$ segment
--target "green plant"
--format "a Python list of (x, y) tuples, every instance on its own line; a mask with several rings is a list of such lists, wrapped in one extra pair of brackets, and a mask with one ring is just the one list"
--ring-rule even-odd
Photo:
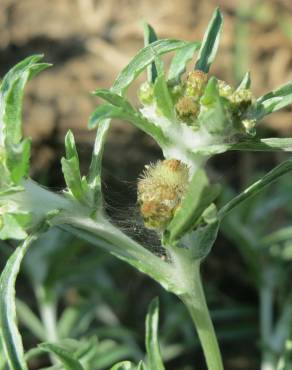
[[(1, 225), (0, 238), (25, 239), (8, 260), (0, 279), (0, 321), (2, 344), (7, 361), (11, 369), (27, 369), (21, 338), (16, 325), (15, 296), (15, 282), (23, 257), (32, 244), (48, 229), (58, 227), (107, 251), (154, 279), (167, 290), (177, 295), (187, 307), (197, 330), (204, 352), (208, 370), (223, 370), (221, 355), (207, 306), (200, 276), (200, 265), (210, 251), (215, 241), (221, 221), (234, 208), (292, 169), (292, 160), (287, 160), (272, 170), (218, 210), (214, 203), (219, 194), (220, 186), (210, 183), (204, 168), (207, 158), (231, 150), (270, 151), (292, 151), (292, 139), (260, 138), (256, 136), (256, 124), (264, 116), (284, 107), (292, 102), (292, 83), (287, 84), (257, 99), (253, 98), (250, 88), (251, 80), (248, 72), (236, 89), (208, 74), (217, 50), (222, 24), (222, 15), (217, 8), (208, 27), (202, 42), (188, 42), (176, 40), (157, 40), (154, 31), (146, 24), (146, 45), (120, 74), (110, 90), (98, 89), (93, 93), (108, 102), (98, 106), (89, 121), (89, 128), (98, 128), (90, 166), (87, 176), (81, 176), (78, 157), (73, 134), (69, 131), (65, 139), (66, 156), (62, 160), (62, 168), (67, 187), (62, 194), (57, 194), (43, 188), (29, 178), (30, 140), (22, 137), (21, 122), (22, 95), (26, 82), (49, 65), (40, 62), (41, 56), (29, 57), (12, 68), (2, 81), (0, 92), (0, 162), (2, 174), (0, 182)], [(167, 204), (161, 190), (165, 184), (171, 197), (176, 188), (168, 185), (173, 183), (171, 175), (165, 183), (149, 181), (152, 187), (147, 194), (159, 191), (159, 196), (155, 196), (155, 204), (147, 205), (146, 210), (152, 209), (150, 226), (155, 228), (160, 236), (164, 258), (159, 257), (125, 234), (111, 223), (104, 209), (101, 188), (101, 167), (103, 148), (111, 118), (119, 118), (127, 120), (153, 138), (161, 148), (166, 160), (176, 166), (186, 166), (189, 175), (174, 205), (167, 209), (161, 223), (159, 209)], [(143, 108), (136, 110), (125, 97), (127, 88), (145, 68), (148, 72), (148, 82), (142, 86), (139, 95)], [(70, 355), (54, 344), (47, 344), (40, 347), (64, 359)], [(195, 71), (189, 73), (186, 80), (181, 79), (187, 64), (198, 49)], [(160, 55), (176, 51), (166, 76)], [(67, 368), (81, 368), (71, 355)], [(141, 196), (141, 210), (143, 217), (143, 205), (149, 198)], [(155, 349), (147, 348), (151, 356), (155, 354)], [(153, 369), (151, 362), (146, 368)], [(49, 340), (54, 341), (53, 332)]]
[[(291, 203), (290, 180), (283, 178), (281, 181), (255, 198), (244, 203), (222, 223), (222, 229), (224, 233), (238, 248), (246, 264), (249, 279), (257, 291), (259, 299), (260, 331), (260, 337), (262, 353), (262, 369), (276, 369), (276, 365), (285, 353), (285, 345), (291, 338), (292, 310), (292, 293), (290, 285), (292, 269), (290, 265), (292, 257), (292, 246), (291, 241), (292, 231), (289, 221), (291, 217)], [(278, 217), (278, 223), (275, 219), (274, 226), (270, 216)], [(285, 368), (289, 368), (287, 363)]]

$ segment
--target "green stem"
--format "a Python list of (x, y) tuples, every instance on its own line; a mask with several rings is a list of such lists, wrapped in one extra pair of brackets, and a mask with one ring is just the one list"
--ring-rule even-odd
[(208, 370), (222, 370), (224, 369), (220, 350), (212, 321), (210, 315), (201, 281), (200, 272), (200, 260), (192, 260), (188, 254), (182, 249), (173, 250), (171, 253), (174, 264), (176, 267), (177, 277), (182, 282), (186, 289), (185, 293), (184, 293), (179, 296), (187, 308), (190, 314), (198, 334), (203, 350)]

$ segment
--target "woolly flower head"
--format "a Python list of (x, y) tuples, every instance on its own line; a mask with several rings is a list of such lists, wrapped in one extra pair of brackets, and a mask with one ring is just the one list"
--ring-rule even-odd
[(185, 193), (189, 178), (189, 170), (187, 165), (176, 159), (169, 159), (171, 160), (158, 161), (156, 164), (147, 166), (138, 182), (138, 202), (140, 205), (140, 211), (143, 218), (145, 226), (150, 229), (163, 230), (171, 220), (176, 210), (180, 205), (182, 199)]

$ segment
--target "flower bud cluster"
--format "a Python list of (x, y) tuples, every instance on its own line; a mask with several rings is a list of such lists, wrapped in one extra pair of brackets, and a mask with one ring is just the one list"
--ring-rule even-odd
[(200, 99), (204, 92), (205, 87), (208, 80), (208, 75), (200, 70), (196, 70), (189, 73), (186, 80), (184, 84), (184, 93), (182, 97), (178, 101), (175, 106), (177, 115), (181, 120), (189, 124), (191, 124), (195, 122), (198, 116), (200, 109)]
[(156, 164), (147, 166), (138, 182), (138, 202), (140, 206), (140, 211), (144, 221), (145, 226), (150, 229), (161, 230), (165, 229), (173, 217), (174, 213), (178, 208), (185, 193), (189, 178), (189, 170), (187, 166), (179, 160), (173, 159), (168, 159), (170, 160), (158, 161)]

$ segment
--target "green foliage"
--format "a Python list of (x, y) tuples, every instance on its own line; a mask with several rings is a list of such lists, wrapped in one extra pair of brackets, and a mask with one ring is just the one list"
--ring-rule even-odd
[(198, 49), (200, 47), (200, 43), (198, 42), (192, 42), (190, 43), (184, 47), (178, 50), (172, 60), (170, 66), (168, 73), (168, 82), (170, 85), (174, 85), (179, 84), (181, 75), (186, 71), (186, 66), (189, 61), (193, 58), (194, 54)]
[[(1, 349), (10, 368), (14, 370), (27, 370), (26, 360), (48, 353), (58, 362), (50, 368), (80, 369), (89, 370), (110, 367), (114, 369), (164, 370), (158, 339), (158, 301), (154, 300), (150, 305), (146, 321), (146, 364), (135, 340), (125, 335), (125, 328), (115, 331), (116, 337), (126, 336), (129, 342), (104, 339), (98, 341), (94, 332), (89, 334), (89, 329), (95, 319), (104, 317), (95, 309), (101, 299), (95, 294), (96, 287), (103, 284), (102, 265), (97, 263), (97, 249), (93, 248), (87, 255), (81, 247), (80, 238), (117, 257), (154, 279), (166, 289), (180, 297), (187, 307), (197, 328), (209, 370), (223, 370), (219, 348), (209, 314), (200, 280), (200, 264), (210, 251), (216, 239), (220, 224), (234, 208), (248, 203), (249, 199), (292, 170), (291, 158), (282, 163), (220, 208), (218, 212), (214, 202), (219, 194), (219, 186), (210, 183), (204, 167), (208, 158), (228, 150), (257, 151), (292, 151), (292, 138), (269, 138), (253, 137), (259, 119), (292, 103), (291, 82), (255, 100), (250, 90), (251, 80), (248, 72), (236, 90), (225, 83), (207, 75), (217, 52), (222, 24), (222, 14), (216, 9), (202, 42), (188, 42), (177, 40), (157, 40), (153, 27), (144, 24), (145, 46), (122, 71), (110, 89), (98, 89), (93, 93), (107, 102), (96, 108), (89, 120), (89, 128), (98, 128), (88, 174), (82, 178), (78, 155), (73, 134), (69, 131), (65, 139), (66, 156), (61, 161), (67, 188), (62, 195), (56, 194), (31, 181), (28, 177), (29, 170), (30, 140), (22, 137), (21, 118), (23, 92), (26, 82), (49, 65), (40, 62), (40, 56), (29, 57), (12, 68), (4, 78), (0, 90), (0, 168), (3, 175), (0, 181), (1, 238), (27, 239), (23, 245), (17, 248), (7, 262), (0, 279), (0, 309)], [(120, 118), (131, 122), (159, 144), (166, 159), (173, 159), (188, 166), (190, 176), (180, 204), (174, 209), (172, 219), (161, 234), (162, 258), (114, 226), (104, 210), (101, 185), (102, 157), (107, 132), (112, 118)], [(255, 248), (257, 237), (247, 238), (239, 219), (234, 218), (231, 229), (242, 246), (246, 241), (249, 246), (244, 254), (258, 283), (263, 289), (263, 276), (255, 271), (265, 249), (275, 251), (268, 258), (281, 259), (280, 265), (291, 258), (291, 244), (281, 245), (291, 237), (290, 227), (260, 240), (260, 251)], [(16, 321), (15, 282), (23, 257), (32, 241), (38, 238), (28, 253), (24, 266), (34, 291), (41, 318), (23, 301), (18, 301), (17, 310), (21, 323), (42, 343), (25, 355)], [(126, 99), (125, 94), (131, 83), (146, 69), (148, 73), (148, 95), (139, 111)], [(59, 317), (59, 308), (64, 292), (72, 285), (86, 296), (64, 310)], [(200, 46), (195, 72), (191, 93), (182, 77), (188, 63)], [(285, 338), (290, 307), (288, 303), (275, 332), (277, 344)], [(196, 108), (187, 123), (178, 112), (177, 105), (179, 101), (186, 110), (191, 106)], [(176, 51), (167, 74), (160, 56)], [(34, 236), (40, 222), (45, 222), (50, 231), (46, 234)], [(158, 205), (150, 199), (150, 209)], [(275, 345), (269, 342), (270, 347), (275, 351)], [(131, 361), (118, 362), (128, 357)], [(112, 297), (117, 307), (117, 297)], [(109, 290), (105, 283), (103, 291)], [(159, 189), (162, 195), (166, 189)]]
[(146, 342), (147, 360), (149, 370), (164, 370), (165, 368), (163, 364), (160, 352), (159, 344), (158, 339), (158, 319), (159, 305), (157, 297), (151, 302), (146, 319)]
[(193, 176), (192, 180), (190, 182), (188, 190), (184, 199), (179, 209), (175, 214), (172, 220), (165, 231), (166, 242), (170, 244), (180, 239), (185, 234), (193, 230), (203, 213), (217, 197), (219, 194), (219, 187), (215, 185), (210, 186), (206, 175), (203, 170), (198, 170)]
[[(152, 26), (145, 22), (144, 23), (144, 45), (145, 47), (156, 41), (157, 41), (157, 36)], [(147, 67), (147, 72), (148, 82), (150, 83), (154, 83), (156, 79), (157, 75), (157, 71), (156, 68), (155, 63), (150, 63), (152, 64)]]
[(204, 72), (208, 73), (210, 67), (215, 58), (216, 54), (219, 44), (220, 34), (223, 22), (223, 17), (218, 7), (215, 11), (204, 36), (195, 67), (195, 68)]
[(0, 280), (0, 331), (1, 339), (7, 362), (12, 370), (26, 370), (27, 366), (24, 357), (24, 351), (21, 336), (18, 330), (16, 320), (15, 293), (15, 283), (23, 257), (30, 245), (37, 236), (29, 237), (20, 247), (18, 247), (9, 259), (1, 275)]

